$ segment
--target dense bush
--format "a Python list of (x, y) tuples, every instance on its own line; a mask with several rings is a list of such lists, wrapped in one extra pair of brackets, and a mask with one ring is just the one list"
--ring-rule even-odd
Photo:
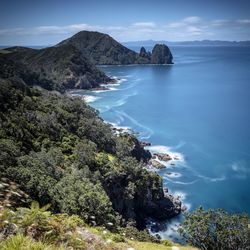
[(187, 213), (184, 221), (181, 228), (179, 229), (181, 234), (187, 242), (196, 247), (200, 249), (209, 250), (222, 250), (226, 249), (231, 250), (245, 250), (250, 249), (250, 230), (249, 226), (250, 222), (248, 216), (243, 214), (235, 214), (231, 215), (224, 211), (220, 209), (216, 210), (209, 210), (207, 211), (202, 208), (200, 208), (191, 213)]
[[(134, 147), (139, 145), (137, 139), (131, 135), (116, 136), (109, 125), (103, 122), (97, 111), (90, 107), (78, 98), (74, 98), (54, 92), (49, 92), (37, 87), (31, 88), (18, 79), (0, 80), (0, 165), (1, 175), (20, 184), (21, 188), (42, 205), (51, 204), (51, 209), (56, 212), (65, 212), (82, 216), (86, 221), (100, 225), (110, 222), (116, 225), (124, 225), (126, 220), (133, 220), (142, 223), (147, 214), (142, 210), (147, 210), (147, 204), (145, 194), (152, 192), (152, 202), (157, 201), (163, 196), (161, 179), (155, 174), (147, 172), (139, 162), (142, 158), (142, 147), (140, 151), (140, 156), (135, 157)], [(117, 211), (120, 215), (118, 221)]]

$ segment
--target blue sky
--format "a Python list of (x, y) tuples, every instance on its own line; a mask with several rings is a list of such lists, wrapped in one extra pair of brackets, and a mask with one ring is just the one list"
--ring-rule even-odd
[(88, 1), (72, 0), (0, 0), (0, 45), (45, 45), (54, 44), (76, 33), (81, 30), (93, 30), (108, 33), (120, 42), (152, 39), (157, 40), (180, 41), (209, 39), (214, 40), (250, 40), (250, 0), (155, 0), (149, 1), (133, 0), (92, 0)]

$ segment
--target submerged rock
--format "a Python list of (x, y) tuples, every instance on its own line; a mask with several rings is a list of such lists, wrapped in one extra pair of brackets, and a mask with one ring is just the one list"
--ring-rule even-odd
[(162, 169), (167, 167), (158, 161), (153, 159), (151, 159), (149, 163), (150, 163), (150, 166), (151, 164), (154, 168), (158, 169)]

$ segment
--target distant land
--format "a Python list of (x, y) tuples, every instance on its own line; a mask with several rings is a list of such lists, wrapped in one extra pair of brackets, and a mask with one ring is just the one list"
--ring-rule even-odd
[[(166, 44), (172, 46), (250, 46), (250, 40), (242, 41), (232, 41), (212, 40), (204, 40), (184, 41), (174, 41), (158, 40), (154, 40), (150, 39), (151, 40), (130, 41), (124, 42), (119, 42), (123, 45), (128, 47), (132, 46), (141, 46), (139, 47), (146, 46), (153, 46), (156, 44)], [(53, 46), (54, 45), (51, 44), (47, 45), (25, 45), (25, 47), (27, 47), (35, 49), (40, 49)], [(0, 45), (0, 49), (7, 48), (12, 46), (14, 45)]]
[(144, 40), (140, 41), (130, 41), (121, 43), (123, 44), (123, 45), (128, 47), (133, 46), (152, 46), (157, 43), (158, 44), (166, 44), (170, 46), (250, 46), (250, 41), (231, 41), (211, 40), (206, 40), (186, 41), (174, 41), (176, 42), (171, 41), (159, 40), (161, 41), (149, 40)]
[[(26, 47), (34, 49), (42, 49), (47, 47), (54, 46), (52, 45), (23, 45)], [(18, 45), (0, 45), (0, 49), (3, 49), (16, 46)]]

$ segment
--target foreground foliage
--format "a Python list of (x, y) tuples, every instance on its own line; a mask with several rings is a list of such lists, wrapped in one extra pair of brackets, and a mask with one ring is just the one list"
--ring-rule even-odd
[[(139, 250), (142, 249), (168, 249), (167, 246), (172, 246), (171, 242), (164, 241), (162, 242), (154, 240), (154, 245), (151, 241), (151, 238), (142, 233), (142, 241), (138, 241), (138, 236), (140, 239), (140, 232), (133, 229), (131, 227), (124, 231), (124, 229), (116, 233), (113, 233), (105, 227), (90, 227), (78, 216), (74, 215), (70, 216), (66, 214), (53, 214), (48, 210), (49, 206), (40, 207), (38, 202), (32, 202), (31, 207), (29, 208), (21, 207), (16, 209), (15, 211), (7, 208), (0, 208), (0, 249), (7, 250), (52, 250), (57, 249), (61, 250), (74, 249), (80, 249), (85, 250), (89, 249), (96, 250), (111, 250), (128, 249), (132, 246)], [(152, 248), (144, 248), (147, 246), (152, 246)]]
[(226, 249), (231, 250), (245, 250), (250, 249), (250, 227), (249, 229), (250, 222), (248, 216), (243, 214), (236, 214), (230, 215), (225, 211), (220, 209), (207, 211), (202, 208), (198, 208), (195, 212), (186, 214), (184, 223), (180, 229), (181, 235), (185, 238), (188, 243), (201, 249), (208, 250), (222, 250)]

